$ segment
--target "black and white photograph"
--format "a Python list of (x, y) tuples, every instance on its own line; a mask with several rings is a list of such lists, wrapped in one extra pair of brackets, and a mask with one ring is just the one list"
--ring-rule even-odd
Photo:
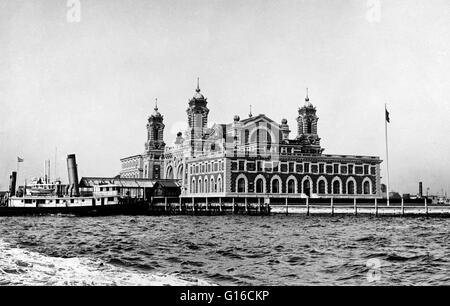
[(450, 286), (450, 1), (443, 0), (0, 0), (0, 287), (37, 287), (133, 286), (179, 288), (169, 297), (181, 303), (275, 302), (275, 287), (332, 286)]

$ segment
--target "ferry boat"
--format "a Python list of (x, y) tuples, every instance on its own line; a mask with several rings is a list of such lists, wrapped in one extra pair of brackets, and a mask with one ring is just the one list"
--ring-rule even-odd
[(16, 192), (15, 187), (15, 183), (16, 174), (11, 175), (10, 189), (9, 193), (0, 202), (0, 216), (18, 215), (49, 214), (101, 215), (138, 213), (143, 211), (147, 208), (145, 203), (141, 202), (132, 202), (120, 196), (120, 186), (112, 184), (97, 185), (93, 187), (92, 191), (80, 193), (78, 185), (78, 178), (75, 159), (75, 155), (68, 155), (69, 185), (64, 185), (59, 181), (51, 183), (46, 180), (38, 179), (28, 186), (25, 185), (20, 191)]

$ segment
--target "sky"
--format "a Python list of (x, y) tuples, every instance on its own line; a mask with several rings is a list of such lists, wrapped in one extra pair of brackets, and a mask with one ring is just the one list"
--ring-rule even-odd
[[(0, 190), (7, 190), (10, 172), (17, 169), (17, 155), (25, 159), (19, 166), (19, 183), (43, 174), (45, 159), (52, 161), (52, 172), (67, 182), (66, 155), (76, 153), (80, 176), (116, 176), (120, 170), (120, 158), (143, 153), (146, 139), (146, 122), (154, 107), (154, 99), (158, 98), (159, 111), (164, 115), (166, 144), (171, 145), (178, 131), (185, 127), (187, 102), (194, 94), (197, 77), (210, 109), (209, 124), (232, 122), (234, 114), (246, 119), (251, 103), (254, 115), (263, 113), (277, 122), (286, 117), (295, 138), (297, 109), (304, 104), (306, 86), (319, 118), (318, 132), (326, 154), (374, 155), (386, 160), (384, 109), (387, 103), (391, 121), (388, 128), (390, 181), (391, 189), (404, 193), (417, 193), (419, 180), (434, 194), (450, 191), (450, 53), (450, 2), (446, 0), (304, 0), (220, 0), (0, 0)], [(385, 183), (386, 165), (383, 161), (381, 174)]]

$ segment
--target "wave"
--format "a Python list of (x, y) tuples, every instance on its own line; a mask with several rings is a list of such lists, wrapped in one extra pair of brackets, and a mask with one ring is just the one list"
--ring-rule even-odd
[(137, 285), (157, 286), (170, 285), (177, 286), (214, 285), (206, 281), (190, 277), (158, 273), (152, 274), (128, 269), (98, 260), (80, 257), (65, 258), (46, 256), (39, 253), (20, 248), (16, 248), (5, 242), (0, 239), (0, 285), (51, 285), (88, 286), (93, 285), (97, 286), (122, 285), (136, 286)]

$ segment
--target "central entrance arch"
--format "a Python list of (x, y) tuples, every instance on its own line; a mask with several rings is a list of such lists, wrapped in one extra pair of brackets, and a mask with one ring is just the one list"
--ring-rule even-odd
[(311, 196), (312, 192), (312, 183), (310, 178), (309, 177), (305, 177), (302, 183), (302, 190), (305, 195), (309, 197)]

